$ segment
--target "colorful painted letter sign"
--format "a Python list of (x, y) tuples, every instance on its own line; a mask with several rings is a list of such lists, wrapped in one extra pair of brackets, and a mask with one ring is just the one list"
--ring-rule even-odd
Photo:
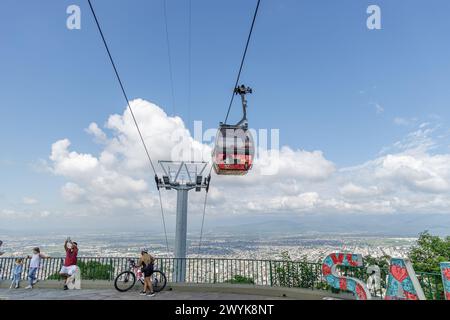
[[(372, 299), (371, 293), (363, 282), (355, 278), (341, 276), (337, 271), (337, 266), (358, 267), (363, 267), (363, 260), (361, 254), (343, 253), (332, 253), (324, 261), (322, 265), (322, 272), (328, 284), (334, 288), (352, 292), (358, 300), (363, 300)], [(390, 266), (385, 297), (386, 300), (426, 300), (425, 296), (409, 259), (394, 258), (390, 262)], [(450, 262), (441, 263), (442, 275), (446, 299), (450, 301)], [(372, 265), (371, 275), (376, 276), (376, 271)], [(374, 280), (376, 285), (376, 279), (372, 279), (368, 282), (372, 285)]]
[(364, 283), (358, 279), (349, 277), (344, 277), (339, 275), (336, 270), (336, 266), (344, 266), (361, 267), (363, 266), (362, 255), (358, 254), (337, 253), (333, 253), (326, 258), (323, 263), (322, 268), (323, 275), (326, 279), (329, 285), (336, 289), (353, 292), (358, 300), (364, 300), (371, 299), (371, 295), (369, 291)]
[(411, 263), (408, 259), (392, 258), (390, 263), (390, 271), (388, 279), (387, 288), (385, 296), (385, 300), (424, 300), (426, 299)]
[(443, 282), (445, 299), (450, 301), (450, 262), (444, 262), (440, 264), (440, 265), (442, 277)]

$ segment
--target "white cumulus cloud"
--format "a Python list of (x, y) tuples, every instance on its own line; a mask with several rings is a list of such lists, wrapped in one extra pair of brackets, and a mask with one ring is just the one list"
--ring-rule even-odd
[(34, 205), (38, 203), (39, 201), (37, 199), (30, 197), (23, 197), (22, 202), (27, 205)]
[[(418, 129), (382, 152), (378, 157), (356, 166), (342, 168), (328, 159), (322, 151), (316, 150), (310, 151), (284, 146), (277, 150), (262, 151), (252, 170), (246, 177), (223, 177), (213, 176), (208, 205), (210, 214), (245, 214), (249, 212), (261, 214), (275, 214), (279, 212), (294, 214), (335, 213), (373, 213), (390, 214), (400, 212), (450, 212), (448, 193), (450, 177), (450, 154), (438, 154), (433, 151), (436, 145), (433, 136), (434, 131), (429, 124), (422, 124)], [(103, 215), (107, 214), (128, 215), (132, 213), (159, 216), (159, 200), (153, 180), (153, 174), (130, 112), (126, 108), (123, 114), (110, 115), (102, 129), (97, 123), (91, 123), (86, 130), (101, 147), (97, 155), (71, 150), (70, 139), (62, 139), (52, 145), (49, 165), (51, 172), (68, 180), (61, 188), (62, 197), (69, 204), (83, 205), (85, 213)], [(155, 166), (158, 160), (210, 160), (211, 147), (194, 140), (181, 118), (169, 116), (158, 106), (142, 99), (137, 99), (130, 102)], [(190, 205), (193, 213), (202, 213), (202, 197), (193, 195)], [(175, 207), (173, 191), (164, 195), (166, 210), (173, 212)], [(278, 173), (273, 175), (268, 174), (273, 170)]]

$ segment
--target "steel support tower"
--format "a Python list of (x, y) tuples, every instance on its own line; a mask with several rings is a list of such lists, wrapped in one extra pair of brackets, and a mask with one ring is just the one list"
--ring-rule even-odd
[(158, 190), (161, 188), (168, 190), (177, 190), (176, 232), (175, 242), (173, 280), (176, 282), (185, 282), (186, 276), (187, 235), (188, 192), (193, 189), (197, 192), (201, 192), (204, 188), (208, 193), (211, 176), (204, 177), (203, 175), (207, 166), (207, 162), (196, 162), (158, 161), (163, 171), (162, 179), (156, 175), (155, 178)]

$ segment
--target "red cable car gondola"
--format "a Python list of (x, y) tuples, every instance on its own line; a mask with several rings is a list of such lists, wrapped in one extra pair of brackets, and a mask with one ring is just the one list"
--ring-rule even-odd
[(243, 117), (241, 121), (235, 125), (231, 125), (220, 123), (212, 155), (213, 161), (213, 167), (217, 175), (245, 175), (252, 168), (255, 148), (252, 135), (248, 129), (248, 123), (246, 114), (247, 104), (245, 94), (252, 93), (252, 89), (243, 85), (234, 89), (234, 93), (241, 96), (243, 111)]

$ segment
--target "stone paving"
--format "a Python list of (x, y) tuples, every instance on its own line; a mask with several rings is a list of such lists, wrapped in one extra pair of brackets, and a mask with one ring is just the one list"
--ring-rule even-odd
[(197, 292), (165, 291), (158, 293), (155, 297), (140, 296), (139, 291), (135, 290), (129, 292), (121, 293), (112, 289), (97, 290), (99, 289), (68, 290), (48, 289), (34, 289), (30, 290), (22, 289), (0, 289), (0, 300), (270, 300), (287, 299), (285, 298), (276, 298), (254, 295), (247, 295), (227, 293)]

